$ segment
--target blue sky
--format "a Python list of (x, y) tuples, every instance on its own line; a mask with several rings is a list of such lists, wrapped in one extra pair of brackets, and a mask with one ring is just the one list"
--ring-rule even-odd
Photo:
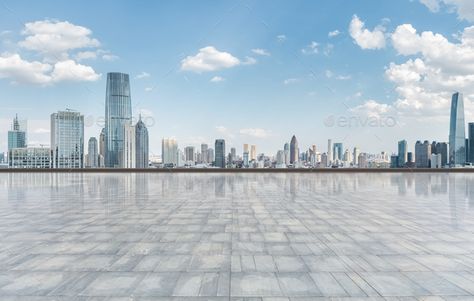
[(49, 114), (69, 107), (81, 111), (86, 116), (86, 138), (99, 135), (104, 109), (106, 72), (117, 71), (129, 73), (132, 80), (132, 103), (136, 117), (140, 112), (148, 120), (152, 153), (159, 154), (162, 137), (176, 137), (181, 148), (203, 142), (213, 144), (215, 138), (226, 138), (228, 147), (235, 146), (240, 153), (243, 143), (257, 144), (257, 151), (273, 154), (296, 133), (302, 150), (315, 143), (321, 152), (326, 151), (328, 138), (343, 142), (345, 148), (359, 147), (368, 152), (395, 151), (397, 140), (408, 139), (411, 150), (417, 139), (446, 141), (448, 136), (449, 97), (456, 89), (464, 93), (467, 120), (474, 120), (471, 103), (474, 98), (474, 37), (474, 4), (467, 0), (357, 1), (165, 1), (140, 3), (129, 1), (81, 1), (64, 3), (59, 1), (3, 1), (0, 5), (0, 84), (2, 109), (0, 113), (0, 151), (6, 149), (6, 132), (15, 113), (29, 121), (29, 143), (34, 144), (49, 144)]

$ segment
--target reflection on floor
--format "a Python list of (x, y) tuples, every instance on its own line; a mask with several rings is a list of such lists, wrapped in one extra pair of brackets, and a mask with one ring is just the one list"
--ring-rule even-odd
[(313, 300), (398, 300), (411, 301), (474, 300), (474, 175), (462, 174), (138, 174), (16, 174), (0, 174), (0, 300)]

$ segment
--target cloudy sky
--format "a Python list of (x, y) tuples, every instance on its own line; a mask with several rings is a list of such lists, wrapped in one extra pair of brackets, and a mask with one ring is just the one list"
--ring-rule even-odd
[(106, 72), (117, 71), (129, 73), (132, 81), (132, 104), (135, 116), (141, 113), (149, 127), (152, 153), (159, 154), (162, 137), (176, 137), (181, 148), (206, 142), (212, 145), (215, 138), (225, 138), (228, 147), (235, 146), (240, 153), (243, 143), (257, 144), (257, 151), (273, 154), (296, 133), (302, 150), (315, 143), (320, 151), (326, 151), (328, 138), (344, 143), (345, 149), (357, 146), (368, 152), (395, 151), (397, 140), (408, 139), (411, 151), (416, 140), (447, 141), (450, 97), (454, 91), (464, 92), (467, 121), (474, 120), (474, 0), (423, 0), (389, 1), (370, 0), (296, 1), (160, 1), (156, 3), (128, 1), (78, 1), (74, 2), (5, 0), (0, 3), (0, 133), (0, 151), (6, 150), (6, 133), (15, 114), (28, 121), (29, 144), (49, 144), (49, 114), (67, 108), (78, 110), (85, 115), (86, 137), (97, 136), (103, 123)]

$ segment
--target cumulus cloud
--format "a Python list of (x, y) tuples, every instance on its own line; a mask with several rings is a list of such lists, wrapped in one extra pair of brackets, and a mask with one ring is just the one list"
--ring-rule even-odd
[[(31, 84), (48, 85), (64, 81), (94, 81), (99, 79), (101, 75), (95, 72), (93, 68), (79, 63), (81, 61), (95, 59), (100, 56), (111, 55), (109, 51), (98, 49), (100, 42), (96, 39), (92, 37), (92, 31), (86, 27), (75, 25), (66, 21), (43, 20), (25, 23), (24, 28), (21, 33), (24, 38), (18, 44), (20, 52), (16, 53), (4, 53), (0, 55), (0, 78), (9, 79), (11, 83), (20, 84)], [(24, 58), (22, 54), (23, 51), (32, 52), (42, 59), (35, 61), (30, 61)]]
[(364, 22), (356, 15), (354, 15), (350, 23), (349, 27), (349, 31), (351, 36), (356, 44), (363, 49), (380, 49), (385, 48), (386, 44), (385, 35), (385, 28), (381, 26), (375, 27), (373, 31), (368, 30), (365, 26)]
[(245, 129), (240, 129), (239, 132), (242, 135), (249, 136), (257, 138), (265, 138), (269, 136), (270, 136), (270, 132), (264, 129), (260, 128), (243, 128)]
[(215, 83), (225, 81), (225, 79), (223, 77), (219, 76), (215, 76), (211, 78), (210, 81), (210, 82), (214, 82)]
[(388, 114), (393, 112), (393, 108), (391, 105), (378, 102), (375, 100), (368, 100), (362, 104), (351, 109), (350, 111), (355, 114), (379, 119), (387, 115)]
[(234, 67), (241, 64), (240, 60), (229, 53), (217, 50), (214, 46), (208, 46), (207, 47), (201, 48), (197, 54), (193, 56), (188, 56), (181, 61), (181, 70), (198, 72), (199, 73), (203, 72), (214, 71)]
[(265, 56), (270, 56), (270, 54), (267, 50), (259, 48), (255, 48), (257, 49), (252, 49), (251, 51), (256, 54), (258, 55)]
[(426, 6), (429, 10), (433, 12), (437, 12), (441, 10), (441, 3), (446, 7), (448, 11), (455, 11), (457, 14), (459, 19), (466, 20), (472, 22), (474, 21), (474, 2), (471, 0), (420, 0), (420, 2)]

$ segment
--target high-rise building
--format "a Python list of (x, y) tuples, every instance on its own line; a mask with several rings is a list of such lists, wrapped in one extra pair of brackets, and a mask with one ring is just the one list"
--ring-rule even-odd
[(216, 139), (215, 142), (215, 159), (214, 164), (216, 167), (225, 168), (225, 140), (223, 139)]
[(189, 146), (185, 147), (184, 151), (186, 164), (189, 165), (194, 165), (196, 160), (195, 159), (195, 148), (192, 146)]
[(298, 161), (299, 155), (299, 150), (298, 143), (297, 139), (295, 135), (293, 135), (291, 140), (290, 143), (290, 164), (294, 164)]
[(256, 160), (257, 158), (257, 156), (256, 145), (251, 145), (250, 152), (250, 160)]
[(84, 116), (77, 112), (69, 110), (67, 111), (60, 111), (51, 115), (51, 149), (53, 153), (53, 168), (84, 168)]
[(106, 167), (118, 167), (120, 164), (120, 159), (124, 146), (124, 133), (125, 125), (130, 125), (132, 118), (131, 99), (129, 75), (127, 74), (114, 72), (114, 73), (107, 73), (106, 99), (105, 102), (105, 163)]
[(466, 161), (465, 138), (465, 129), (464, 112), (463, 95), (458, 92), (453, 94), (451, 104), (450, 126), (449, 139), (449, 165), (453, 167), (463, 166)]
[(408, 151), (407, 146), (407, 142), (406, 140), (402, 140), (398, 142), (398, 166), (396, 167), (403, 167), (406, 165), (407, 161), (407, 155)]
[(17, 115), (16, 115), (14, 119), (13, 120), (12, 127), (10, 131), (8, 131), (8, 150), (10, 150), (14, 148), (24, 148), (27, 146), (26, 127), (26, 121), (20, 122)]
[(97, 140), (95, 137), (91, 137), (88, 142), (88, 146), (87, 163), (87, 167), (94, 168), (98, 168), (99, 166), (99, 161), (98, 144)]
[(320, 168), (321, 167), (325, 168), (328, 167), (329, 163), (328, 162), (328, 155), (325, 153), (324, 152), (321, 156)]
[(135, 150), (136, 157), (135, 162), (136, 168), (148, 168), (149, 162), (149, 143), (148, 130), (146, 126), (143, 122), (140, 115), (138, 122), (135, 126), (135, 134), (136, 152)]
[(203, 143), (202, 145), (201, 143), (201, 163), (211, 163), (208, 160), (208, 145)]
[(426, 139), (422, 144), (421, 141), (417, 141), (415, 145), (415, 166), (418, 168), (429, 168), (430, 166), (431, 152), (431, 145)]
[(328, 139), (328, 149), (327, 153), (328, 161), (327, 159), (328, 163), (328, 166), (330, 166), (332, 161), (333, 161), (333, 149), (332, 140), (330, 139)]
[(214, 161), (214, 149), (212, 148), (208, 148), (207, 151), (207, 162), (208, 164), (212, 164)]
[(236, 149), (235, 147), (232, 147), (230, 153), (230, 163), (232, 163), (237, 160)]
[(358, 147), (354, 147), (353, 152), (353, 165), (356, 166), (358, 165), (358, 160), (360, 152), (360, 149)]
[(165, 167), (174, 167), (178, 166), (178, 145), (176, 140), (171, 138), (167, 139), (162, 139), (162, 162)]
[(448, 165), (448, 144), (445, 142), (438, 142), (436, 145), (436, 153), (441, 155), (441, 166), (444, 167)]
[(276, 163), (275, 167), (278, 168), (285, 168), (286, 166), (284, 160), (285, 160), (284, 155), (284, 151), (282, 150), (278, 150), (277, 152), (276, 159)]
[(119, 165), (122, 168), (136, 168), (136, 137), (135, 126), (128, 124), (124, 125), (123, 147), (120, 152)]
[(99, 155), (101, 155), (105, 160), (105, 128), (102, 128), (99, 138)]
[(342, 160), (343, 158), (343, 144), (341, 143), (334, 143), (333, 146), (333, 160), (335, 161)]
[(467, 161), (474, 164), (474, 122), (470, 122), (469, 124), (468, 122), (468, 142), (469, 140), (468, 147), (468, 159)]
[(442, 158), (441, 154), (432, 153), (431, 156), (431, 168), (441, 168), (442, 166), (442, 161), (441, 163)]
[(285, 143), (284, 146), (284, 162), (287, 167), (290, 163), (290, 147), (289, 143)]
[(368, 168), (368, 164), (367, 155), (366, 153), (360, 153), (358, 159), (358, 167), (361, 168)]

